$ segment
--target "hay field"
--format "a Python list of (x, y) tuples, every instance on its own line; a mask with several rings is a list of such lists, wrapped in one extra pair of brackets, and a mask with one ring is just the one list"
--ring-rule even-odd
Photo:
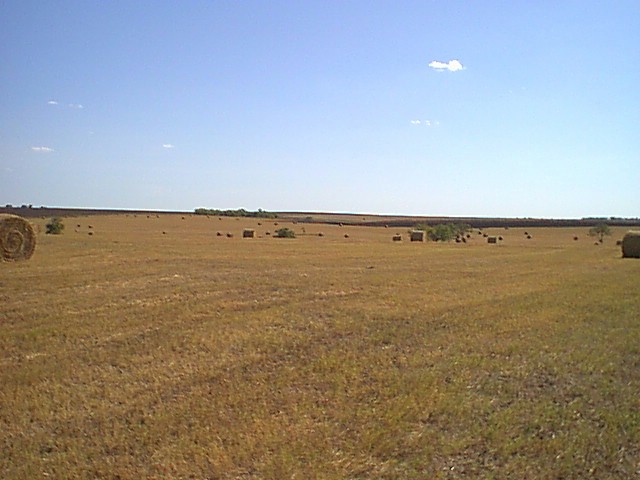
[[(622, 258), (615, 241), (625, 233), (618, 229), (598, 247), (582, 228), (485, 229), (488, 234), (505, 238), (494, 246), (475, 231), (467, 244), (409, 243), (406, 231), (395, 229), (278, 223), (306, 234), (294, 239), (271, 239), (278, 226), (267, 220), (151, 214), (66, 218), (64, 235), (44, 236), (44, 220), (37, 220), (38, 246), (30, 261), (0, 264), (0, 478), (203, 479), (302, 479), (607, 478), (640, 479), (640, 260)], [(242, 239), (243, 228), (254, 228), (258, 238)], [(402, 233), (404, 242), (391, 242), (394, 233)]]

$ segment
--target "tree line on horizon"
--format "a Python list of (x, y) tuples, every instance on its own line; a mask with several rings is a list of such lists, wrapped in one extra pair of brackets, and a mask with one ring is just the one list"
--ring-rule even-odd
[(273, 212), (270, 212), (260, 209), (256, 211), (248, 211), (243, 208), (222, 210), (218, 209), (197, 208), (193, 211), (198, 215), (207, 215), (231, 217), (267, 218), (278, 218), (277, 214)]

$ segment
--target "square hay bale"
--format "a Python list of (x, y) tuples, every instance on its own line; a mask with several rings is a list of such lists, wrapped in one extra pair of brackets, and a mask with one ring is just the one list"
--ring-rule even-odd
[(410, 233), (410, 241), (413, 242), (424, 242), (425, 240), (425, 232), (421, 230), (412, 230)]
[(394, 242), (398, 242), (402, 241), (402, 236), (400, 235), (394, 235), (392, 238), (392, 239)]
[(623, 258), (640, 258), (640, 231), (628, 231), (624, 236), (622, 242), (622, 254)]
[(496, 244), (497, 242), (497, 238), (494, 236), (488, 236), (487, 239), (487, 243), (492, 244)]
[(253, 229), (244, 229), (243, 232), (242, 237), (245, 238), (255, 238), (255, 230)]

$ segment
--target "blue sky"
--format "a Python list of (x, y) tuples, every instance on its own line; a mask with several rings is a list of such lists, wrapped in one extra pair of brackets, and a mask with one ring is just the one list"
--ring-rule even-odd
[(199, 207), (431, 215), (530, 217), (640, 216), (640, 3), (636, 1), (268, 1), (59, 1), (3, 0), (0, 4), (0, 203), (77, 207), (188, 210)]

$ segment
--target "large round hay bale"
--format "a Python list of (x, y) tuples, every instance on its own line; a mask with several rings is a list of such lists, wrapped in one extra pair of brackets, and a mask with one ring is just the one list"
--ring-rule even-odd
[(27, 260), (33, 255), (36, 244), (36, 237), (35, 232), (30, 223), (21, 217), (8, 214), (0, 214), (0, 260), (10, 261)]
[(624, 235), (622, 242), (622, 254), (624, 258), (640, 258), (640, 231), (629, 231)]

